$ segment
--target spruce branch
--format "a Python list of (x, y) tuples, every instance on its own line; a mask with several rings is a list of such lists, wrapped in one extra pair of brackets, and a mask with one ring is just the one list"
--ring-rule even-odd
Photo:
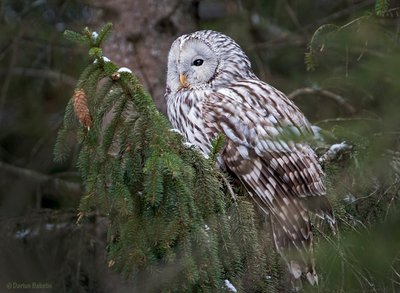
[(308, 51), (305, 55), (305, 61), (307, 68), (308, 71), (313, 71), (318, 65), (318, 63), (314, 56), (317, 51), (321, 52), (324, 50), (326, 39), (332, 34), (338, 31), (339, 27), (335, 25), (331, 24), (326, 24), (321, 26), (314, 32), (314, 33), (312, 37), (308, 46)]
[(212, 140), (211, 144), (211, 148), (209, 158), (212, 162), (216, 162), (217, 158), (217, 157), (223, 148), (224, 148), (226, 140), (224, 135), (223, 134), (219, 134), (216, 138)]
[(375, 5), (375, 14), (378, 16), (384, 16), (387, 12), (389, 8), (390, 2), (389, 0), (376, 0)]
[[(108, 23), (102, 27), (95, 41), (94, 45), (100, 47), (107, 38), (111, 33), (112, 29), (112, 23)], [(90, 35), (93, 36), (93, 33)]]
[[(81, 218), (95, 211), (108, 216), (110, 221), (109, 234), (109, 265), (126, 276), (141, 276), (142, 280), (162, 279), (162, 271), (169, 271), (175, 266), (171, 277), (174, 282), (161, 281), (159, 291), (190, 292), (195, 290), (212, 291), (223, 286), (225, 276), (239, 284), (247, 275), (242, 272), (244, 268), (255, 268), (249, 264), (260, 257), (262, 245), (258, 241), (252, 205), (246, 205), (246, 220), (242, 222), (243, 216), (234, 215), (240, 211), (233, 189), (216, 165), (217, 156), (224, 146), (224, 136), (218, 136), (213, 142), (210, 158), (206, 159), (197, 149), (186, 147), (182, 137), (171, 130), (171, 125), (163, 115), (159, 113), (152, 99), (134, 74), (126, 68), (119, 68), (102, 53), (101, 44), (112, 29), (110, 23), (97, 33), (86, 28), (82, 34), (67, 32), (69, 38), (89, 46), (89, 54), (93, 61), (83, 72), (79, 78), (72, 98), (66, 108), (63, 127), (59, 132), (54, 156), (58, 160), (63, 160), (71, 145), (69, 137), (74, 136), (81, 146), (77, 164), (85, 189), (79, 208)], [(242, 239), (233, 236), (238, 229), (243, 229), (249, 240), (244, 243), (250, 246), (241, 252)], [(224, 182), (229, 192), (224, 194)]]
[(69, 30), (65, 30), (64, 33), (64, 37), (70, 41), (75, 43), (79, 44), (79, 45), (83, 43), (89, 45), (88, 40), (85, 36), (79, 33)]

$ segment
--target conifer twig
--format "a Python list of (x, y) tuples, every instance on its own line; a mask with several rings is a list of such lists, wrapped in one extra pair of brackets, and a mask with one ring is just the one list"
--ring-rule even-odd
[(232, 186), (231, 185), (227, 179), (224, 175), (225, 174), (221, 174), (221, 177), (230, 194), (232, 198), (235, 203), (237, 202), (237, 196), (233, 190)]

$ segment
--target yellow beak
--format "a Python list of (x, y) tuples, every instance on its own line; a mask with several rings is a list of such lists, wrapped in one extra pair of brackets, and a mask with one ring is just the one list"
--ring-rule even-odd
[(179, 79), (181, 87), (187, 87), (188, 85), (188, 83), (186, 77), (181, 73), (180, 72)]

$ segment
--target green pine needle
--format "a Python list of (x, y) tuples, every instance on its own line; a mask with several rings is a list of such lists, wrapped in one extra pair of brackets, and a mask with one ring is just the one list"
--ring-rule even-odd
[[(213, 141), (210, 159), (206, 160), (197, 150), (185, 148), (181, 137), (170, 131), (171, 126), (164, 116), (159, 113), (148, 93), (133, 74), (126, 72), (117, 73), (118, 67), (111, 61), (104, 58), (101, 45), (111, 30), (111, 24), (107, 24), (98, 34), (86, 28), (83, 35), (69, 31), (65, 33), (68, 38), (85, 45), (89, 45), (89, 54), (96, 60), (83, 71), (76, 87), (84, 91), (93, 124), (89, 130), (78, 124), (71, 100), (66, 109), (64, 125), (60, 131), (55, 150), (56, 160), (64, 160), (71, 147), (68, 137), (73, 135), (81, 145), (77, 163), (86, 192), (81, 200), (80, 211), (83, 216), (95, 210), (109, 217), (110, 225), (109, 232), (108, 257), (114, 268), (126, 277), (140, 277), (143, 282), (138, 291), (146, 291), (146, 284), (157, 280), (154, 289), (161, 292), (218, 292), (224, 285), (224, 277), (233, 280), (239, 285), (245, 284), (252, 273), (245, 270), (266, 267), (266, 263), (260, 266), (257, 260), (262, 259), (263, 245), (258, 237), (252, 205), (232, 205), (230, 193), (225, 194), (220, 171), (216, 169), (215, 160), (225, 144), (224, 136), (220, 135)], [(164, 270), (174, 270), (173, 281), (164, 280)], [(240, 230), (244, 240), (234, 235)], [(262, 279), (262, 269), (257, 278)]]

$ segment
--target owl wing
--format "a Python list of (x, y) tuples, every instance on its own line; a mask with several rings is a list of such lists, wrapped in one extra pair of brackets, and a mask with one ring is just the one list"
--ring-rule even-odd
[[(209, 94), (203, 101), (202, 112), (206, 130), (210, 134), (223, 132), (227, 139), (227, 143), (221, 155), (225, 164), (241, 181), (251, 196), (264, 211), (272, 214), (273, 233), (276, 246), (279, 252), (293, 248), (310, 250), (311, 234), (308, 211), (312, 211), (321, 217), (334, 221), (331, 207), (325, 196), (326, 192), (323, 182), (323, 173), (312, 149), (306, 144), (285, 139), (285, 134), (288, 130), (298, 136), (310, 134), (311, 130), (309, 123), (300, 110), (283, 94), (262, 81), (253, 80), (239, 82)], [(312, 264), (308, 264), (304, 260), (303, 269), (290, 268), (293, 274), (297, 275), (303, 272), (313, 272)], [(307, 203), (310, 198), (312, 204)]]

